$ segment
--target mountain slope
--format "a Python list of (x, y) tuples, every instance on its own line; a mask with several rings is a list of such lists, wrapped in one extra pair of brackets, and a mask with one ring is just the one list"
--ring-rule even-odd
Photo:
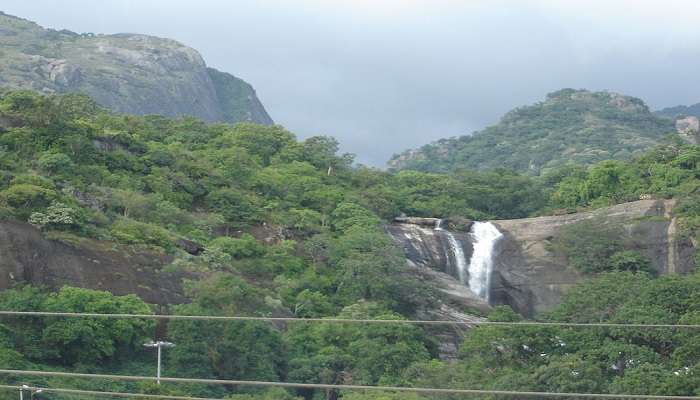
[(678, 116), (694, 116), (700, 118), (700, 102), (689, 106), (681, 105), (672, 107), (668, 107), (661, 110), (654, 112), (657, 114), (663, 116), (674, 118)]
[(440, 140), (416, 150), (410, 150), (393, 157), (388, 163), (392, 168), (432, 171), (448, 171), (461, 168), (480, 169), (491, 169), (503, 167), (534, 174), (544, 169), (558, 166), (570, 161), (580, 164), (591, 164), (604, 159), (626, 159), (655, 145), (662, 136), (674, 130), (673, 120), (654, 115), (640, 99), (607, 92), (592, 92), (584, 90), (564, 89), (547, 95), (544, 101), (510, 111), (498, 123), (472, 135)]
[(0, 13), (0, 85), (16, 89), (31, 89), (47, 93), (79, 92), (88, 94), (100, 104), (114, 111), (138, 115), (155, 114), (170, 116), (190, 115), (212, 122), (237, 122), (246, 121), (270, 125), (272, 121), (250, 85), (229, 74), (208, 68), (198, 52), (173, 40), (135, 34), (95, 35), (45, 29), (33, 22)]

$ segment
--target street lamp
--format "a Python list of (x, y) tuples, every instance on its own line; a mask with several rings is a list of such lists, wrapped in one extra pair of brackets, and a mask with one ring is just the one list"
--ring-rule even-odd
[(30, 391), (30, 400), (33, 400), (35, 394), (41, 393), (44, 390), (40, 389), (35, 390), (25, 384), (22, 384), (20, 388), (20, 400), (23, 400), (23, 393), (26, 389)]
[(170, 342), (164, 341), (159, 341), (155, 342), (151, 341), (143, 344), (143, 346), (151, 348), (156, 347), (157, 349), (157, 384), (160, 385), (161, 369), (161, 348), (170, 348), (175, 347), (175, 344)]

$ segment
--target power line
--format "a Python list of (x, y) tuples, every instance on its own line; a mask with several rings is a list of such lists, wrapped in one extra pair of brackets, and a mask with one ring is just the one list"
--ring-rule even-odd
[[(468, 389), (452, 389), (409, 387), (324, 384), (277, 382), (234, 380), (187, 378), (166, 378), (160, 377), (161, 381), (176, 383), (195, 383), (221, 385), (234, 385), (268, 387), (320, 389), (356, 390), (425, 393), (436, 394), (496, 395), (559, 398), (624, 399), (661, 400), (700, 400), (700, 396), (639, 395), (629, 394), (576, 393), (572, 392), (539, 392), (504, 390)], [(74, 378), (105, 379), (132, 381), (156, 381), (156, 377), (120, 375), (94, 374), (58, 372), (16, 370), (0, 369), (0, 374), (33, 376), (68, 377)]]
[(106, 396), (116, 397), (139, 398), (163, 399), (174, 400), (223, 400), (225, 399), (213, 398), (207, 398), (186, 396), (168, 395), (145, 394), (137, 393), (115, 392), (72, 389), (23, 386), (0, 385), (0, 389), (8, 389), (33, 391), (35, 392), (39, 390), (46, 393), (71, 394), (87, 395)]
[(452, 326), (456, 325), (473, 326), (515, 326), (526, 327), (530, 326), (561, 327), (589, 327), (651, 329), (667, 328), (674, 329), (700, 329), (700, 324), (648, 324), (626, 323), (590, 323), (556, 322), (523, 321), (515, 322), (501, 322), (481, 320), (469, 321), (410, 320), (364, 319), (318, 318), (269, 317), (235, 316), (178, 315), (94, 313), (21, 311), (0, 311), (0, 316), (34, 316), (57, 317), (100, 318), (124, 318), (170, 320), (200, 320), (223, 321), (251, 321), (284, 322), (354, 323), (375, 324), (426, 325), (443, 325)]

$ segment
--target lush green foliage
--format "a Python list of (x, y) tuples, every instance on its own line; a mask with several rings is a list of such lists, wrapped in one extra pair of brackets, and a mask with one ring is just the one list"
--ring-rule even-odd
[[(53, 363), (70, 366), (82, 363), (110, 362), (119, 359), (126, 359), (140, 348), (144, 340), (150, 336), (154, 326), (151, 321), (117, 319), (61, 318), (43, 318), (15, 317), (4, 320), (3, 329), (12, 348), (22, 353), (28, 361)], [(0, 308), (4, 310), (29, 311), (152, 314), (148, 305), (134, 295), (122, 296), (114, 296), (106, 292), (66, 287), (55, 293), (50, 294), (31, 287), (25, 287), (20, 289), (3, 291), (0, 295)]]
[[(388, 172), (353, 166), (350, 155), (338, 155), (338, 143), (328, 137), (315, 137), (300, 141), (282, 127), (207, 125), (193, 119), (121, 116), (105, 113), (84, 97), (72, 95), (43, 97), (30, 92), (6, 92), (0, 98), (0, 217), (26, 220), (47, 231), (58, 230), (128, 246), (146, 246), (174, 259), (168, 270), (193, 272), (202, 278), (189, 283), (190, 304), (173, 306), (173, 313), (188, 314), (404, 319), (437, 295), (405, 271), (405, 259), (381, 227), (385, 221), (403, 213), (416, 216), (478, 218), (515, 218), (555, 211), (586, 209), (637, 199), (644, 194), (679, 199), (675, 212), (685, 235), (695, 239), (700, 228), (700, 203), (697, 196), (700, 174), (700, 149), (672, 142), (630, 162), (605, 161), (586, 167), (565, 164), (534, 179), (502, 169), (480, 172), (460, 170), (447, 175), (412, 171)], [(461, 350), (461, 361), (454, 365), (435, 360), (436, 344), (419, 327), (295, 323), (283, 326), (254, 322), (173, 321), (167, 325), (168, 338), (179, 345), (166, 351), (167, 374), (215, 378), (538, 390), (691, 393), (697, 390), (698, 349), (688, 332), (581, 331), (550, 329), (478, 328), (468, 332)], [(634, 251), (634, 238), (592, 222), (572, 225), (551, 245), (582, 271), (600, 275), (572, 291), (560, 308), (545, 317), (551, 320), (698, 323), (698, 276), (650, 278), (648, 261)], [(10, 367), (64, 368), (126, 374), (153, 374), (153, 355), (138, 347), (144, 338), (154, 338), (154, 325), (137, 321), (15, 318), (0, 326), (0, 362)], [(149, 308), (138, 299), (73, 288), (53, 294), (34, 288), (22, 288), (0, 294), (1, 309), (149, 313)], [(190, 394), (237, 399), (336, 398), (367, 400), (420, 399), (418, 395), (305, 391), (293, 392), (197, 385), (78, 384), (82, 387), (131, 389), (163, 394)], [(178, 246), (180, 239), (196, 241), (205, 251), (190, 255)], [(519, 316), (499, 308), (490, 318), (516, 321)], [(643, 386), (652, 379), (656, 386)]]
[[(481, 327), (469, 331), (461, 348), (461, 360), (456, 364), (448, 364), (434, 361), (415, 364), (406, 374), (412, 384), (426, 386), (485, 388), (507, 390), (681, 395), (700, 395), (700, 382), (697, 378), (700, 367), (700, 355), (697, 344), (697, 334), (691, 330), (606, 328), (573, 329), (545, 327)], [(669, 324), (697, 322), (700, 309), (700, 274), (687, 277), (671, 276), (653, 279), (646, 275), (627, 272), (616, 272), (603, 274), (577, 287), (568, 294), (562, 304), (545, 317), (550, 321), (558, 321), (588, 323), (604, 321), (626, 323), (650, 323)], [(498, 310), (491, 315), (492, 320), (510, 321), (519, 318), (511, 312)]]

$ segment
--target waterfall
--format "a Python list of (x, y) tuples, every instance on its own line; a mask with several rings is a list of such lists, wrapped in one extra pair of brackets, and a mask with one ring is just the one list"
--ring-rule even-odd
[(448, 240), (456, 265), (459, 280), (462, 284), (467, 285), (467, 264), (465, 256), (463, 250), (462, 246), (453, 234), (447, 230), (443, 230), (442, 225), (443, 219), (438, 219), (435, 226), (435, 230), (444, 232)]
[(469, 277), (468, 285), (471, 291), (488, 302), (489, 300), (490, 283), (493, 264), (493, 251), (498, 240), (503, 236), (494, 225), (489, 222), (474, 222), (471, 229), (470, 234), (473, 240), (473, 253), (468, 267)]
[(461, 244), (454, 234), (443, 228), (443, 220), (439, 219), (435, 221), (434, 231), (438, 231), (447, 238), (450, 254), (446, 255), (449, 263), (453, 261), (460, 283), (468, 287), (476, 295), (488, 302), (489, 298), (491, 276), (494, 258), (494, 251), (497, 241), (503, 236), (491, 222), (474, 222), (469, 232), (473, 246), (471, 260), (467, 261)]

